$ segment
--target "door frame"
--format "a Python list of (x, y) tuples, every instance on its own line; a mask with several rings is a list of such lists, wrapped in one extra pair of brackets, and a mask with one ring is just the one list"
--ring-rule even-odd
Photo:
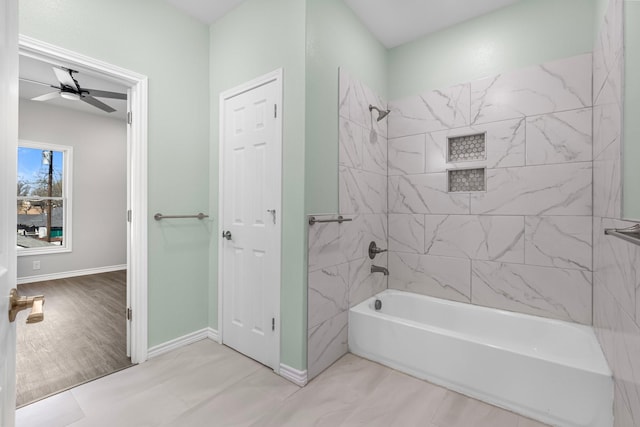
[(16, 286), (17, 256), (16, 252), (15, 211), (11, 210), (12, 203), (5, 203), (15, 195), (16, 179), (18, 128), (18, 0), (0, 0), (0, 165), (0, 198), (4, 201), (0, 206), (0, 265), (0, 289), (3, 293), (0, 297), (0, 314), (3, 318), (0, 322), (3, 330), (0, 334), (1, 346), (8, 342), (6, 349), (0, 347), (0, 351), (5, 352), (4, 357), (0, 357), (0, 426), (13, 427), (15, 415), (15, 352), (16, 328), (14, 323), (9, 323), (7, 314), (9, 303), (8, 295), (3, 294)]
[(148, 181), (147, 177), (148, 163), (148, 78), (141, 74), (23, 35), (19, 35), (19, 53), (42, 61), (57, 63), (63, 62), (69, 66), (82, 68), (101, 74), (104, 78), (129, 87), (128, 94), (128, 101), (130, 116), (130, 123), (127, 127), (127, 208), (129, 212), (123, 212), (123, 216), (130, 216), (127, 233), (127, 302), (133, 313), (131, 321), (126, 324), (129, 334), (131, 363), (142, 363), (148, 359), (148, 240), (147, 236), (148, 206)]
[(278, 280), (273, 289), (269, 290), (274, 296), (274, 313), (277, 313), (275, 322), (274, 345), (273, 353), (275, 357), (272, 368), (278, 374), (280, 369), (281, 325), (280, 299), (282, 276), (282, 154), (283, 145), (282, 141), (283, 93), (283, 69), (280, 68), (220, 93), (219, 100), (219, 138), (218, 181), (219, 185), (218, 198), (218, 211), (219, 225), (217, 234), (218, 246), (218, 343), (222, 345), (224, 333), (223, 329), (224, 275), (224, 241), (220, 237), (224, 227), (224, 177), (225, 167), (224, 163), (225, 133), (225, 101), (256, 88), (272, 82), (276, 83), (276, 96), (277, 114), (275, 126), (275, 143), (278, 150), (277, 163), (273, 165), (280, 173), (280, 186), (277, 190), (279, 198), (277, 205), (280, 220), (276, 224), (276, 233), (279, 237), (275, 248), (280, 257), (280, 262), (278, 268)]

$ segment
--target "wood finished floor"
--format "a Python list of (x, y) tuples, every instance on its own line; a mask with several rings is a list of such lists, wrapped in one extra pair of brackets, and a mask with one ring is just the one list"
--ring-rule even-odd
[(335, 427), (549, 427), (543, 424), (464, 396), (353, 355), (347, 354), (303, 388), (299, 388), (260, 364), (208, 339), (169, 352), (144, 363), (97, 380), (17, 410), (16, 427), (114, 427), (166, 426), (177, 427), (304, 427), (308, 426)]
[(132, 365), (126, 354), (126, 322), (124, 314), (126, 303), (126, 270), (107, 273), (18, 285), (19, 295), (45, 295), (44, 322), (26, 325), (27, 310), (20, 312), (16, 320), (17, 328), (17, 397), (16, 402), (18, 407), (52, 394)]

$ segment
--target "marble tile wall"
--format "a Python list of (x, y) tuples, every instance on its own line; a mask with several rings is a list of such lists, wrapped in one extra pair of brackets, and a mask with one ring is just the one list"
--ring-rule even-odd
[(349, 290), (349, 308), (387, 288), (387, 278), (380, 273), (370, 274), (371, 264), (387, 267), (387, 254), (378, 254), (373, 261), (368, 256), (368, 246), (373, 240), (379, 248), (388, 248), (388, 231), (387, 154), (388, 150), (387, 137), (387, 118), (377, 122), (378, 112), (369, 110), (369, 104), (382, 109), (387, 109), (387, 102), (363, 83), (341, 67), (339, 75), (339, 209), (341, 214), (352, 217), (354, 221), (342, 237), (352, 249)]
[(604, 234), (604, 228), (621, 228), (633, 225), (632, 221), (621, 221), (621, 157), (623, 133), (622, 123), (623, 111), (623, 20), (624, 2), (620, 0), (610, 0), (605, 18), (594, 47), (593, 72), (593, 85), (594, 109), (593, 113), (594, 207), (593, 229), (594, 243), (593, 253), (594, 289), (594, 327), (614, 377), (614, 422), (616, 427), (640, 426), (640, 247)]
[[(387, 121), (376, 122), (367, 108), (370, 103), (385, 109), (386, 102), (344, 70), (340, 71), (339, 193), (340, 213), (354, 220), (348, 224), (317, 224), (309, 228), (309, 379), (314, 377), (347, 351), (348, 308), (388, 286), (443, 298), (594, 325), (615, 379), (615, 427), (640, 426), (640, 248), (604, 234), (604, 228), (632, 226), (631, 222), (621, 220), (621, 175), (623, 64), (623, 0), (611, 0), (592, 54), (580, 55), (394, 101)], [(461, 136), (486, 132), (486, 160), (446, 163), (447, 137)], [(447, 169), (487, 167), (487, 192), (447, 193)], [(390, 267), (389, 279), (369, 273), (371, 263), (365, 254), (369, 240), (390, 248), (387, 256), (375, 262)]]
[[(308, 237), (308, 305), (307, 309), (308, 317), (307, 375), (309, 381), (316, 376), (347, 352), (347, 320), (350, 260), (353, 256), (352, 249), (340, 235), (353, 224), (348, 222), (340, 223), (318, 223), (309, 226)], [(316, 215), (316, 219), (327, 219), (336, 218), (336, 215)]]
[[(470, 303), (588, 324), (592, 324), (592, 54), (585, 54), (518, 70), (391, 102), (388, 129), (389, 287)], [(485, 137), (486, 159), (447, 164), (447, 138), (483, 133)], [(486, 191), (462, 193), (447, 192), (447, 169), (486, 168)]]
[[(377, 112), (370, 112), (368, 108), (370, 104), (386, 110), (387, 103), (365, 85), (341, 69), (339, 73), (339, 213), (353, 221), (341, 223), (319, 223), (309, 227), (308, 244), (308, 380), (316, 376), (347, 352), (347, 331), (348, 309), (375, 294), (387, 288), (387, 278), (380, 273), (370, 274), (371, 264), (387, 267), (387, 254), (378, 255), (372, 262), (367, 255), (369, 243), (374, 240), (379, 248), (387, 248), (387, 120), (376, 122)], [(314, 215), (319, 219), (335, 218), (337, 215)]]

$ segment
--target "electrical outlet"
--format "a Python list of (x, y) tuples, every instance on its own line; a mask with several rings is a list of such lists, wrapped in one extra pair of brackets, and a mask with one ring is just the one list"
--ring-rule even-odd
[(40, 261), (33, 261), (33, 270), (39, 270), (40, 268)]

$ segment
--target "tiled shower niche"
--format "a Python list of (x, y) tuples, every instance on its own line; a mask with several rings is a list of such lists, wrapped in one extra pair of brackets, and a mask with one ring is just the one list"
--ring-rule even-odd
[[(389, 287), (467, 303), (587, 324), (592, 322), (592, 218), (593, 166), (591, 160), (595, 148), (592, 142), (592, 55), (584, 54), (515, 70), (478, 80), (416, 94), (389, 103), (389, 237)], [(448, 156), (448, 137), (485, 133), (486, 160), (450, 162)], [(455, 175), (474, 168), (485, 168), (486, 191), (449, 192), (449, 170)]]
[(452, 137), (448, 137), (448, 150), (447, 161), (452, 163), (457, 162), (486, 160), (485, 133), (476, 134)]
[(471, 169), (466, 169), (448, 170), (448, 192), (481, 192), (486, 191), (485, 168), (475, 168)]

